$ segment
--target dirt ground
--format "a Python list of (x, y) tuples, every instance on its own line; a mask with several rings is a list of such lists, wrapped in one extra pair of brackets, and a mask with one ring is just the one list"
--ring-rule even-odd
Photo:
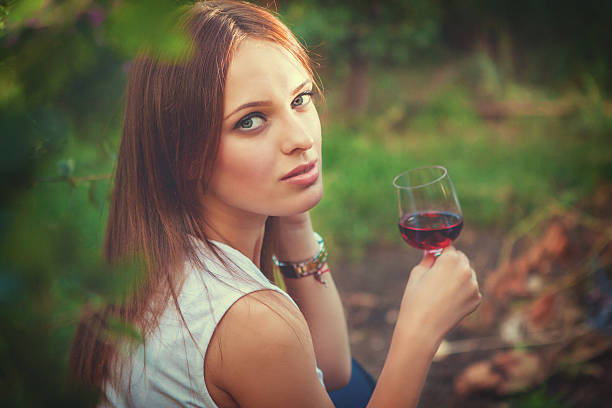
[[(360, 262), (350, 262), (329, 254), (336, 282), (342, 296), (346, 311), (353, 355), (376, 379), (379, 375), (385, 360), (404, 287), (411, 269), (420, 259), (420, 252), (405, 245), (398, 239), (398, 245), (370, 248)], [(597, 357), (597, 366), (602, 369), (596, 377), (577, 374), (573, 376), (553, 374), (539, 389), (545, 388), (545, 402), (530, 406), (525, 401), (528, 396), (520, 393), (502, 397), (489, 393), (477, 392), (461, 397), (456, 394), (454, 385), (457, 377), (466, 367), (477, 361), (490, 358), (494, 351), (475, 350), (470, 352), (454, 354), (432, 364), (421, 398), (420, 407), (504, 407), (529, 406), (546, 407), (559, 406), (549, 401), (563, 401), (563, 407), (601, 407), (608, 406), (612, 392), (612, 353), (609, 351)], [(486, 274), (493, 270), (498, 260), (503, 235), (497, 232), (472, 230), (467, 228), (456, 243), (456, 247), (469, 255), (482, 287)], [(459, 327), (448, 334), (447, 339), (452, 340), (465, 339), (475, 335)], [(496, 328), (492, 327), (486, 335), (496, 335)]]

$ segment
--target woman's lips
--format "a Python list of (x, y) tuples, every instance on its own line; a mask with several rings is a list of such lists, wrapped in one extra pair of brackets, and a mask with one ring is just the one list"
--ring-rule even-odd
[(309, 163), (298, 166), (285, 175), (281, 180), (293, 184), (302, 186), (306, 186), (314, 183), (318, 179), (319, 175), (319, 171), (316, 160)]

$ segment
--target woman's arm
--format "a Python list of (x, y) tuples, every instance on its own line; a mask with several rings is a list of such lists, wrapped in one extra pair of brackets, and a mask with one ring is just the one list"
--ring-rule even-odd
[(263, 290), (245, 295), (228, 310), (217, 327), (206, 352), (204, 367), (206, 385), (211, 396), (219, 407), (261, 407), (332, 408), (333, 404), (316, 374), (316, 366), (313, 345), (307, 324), (302, 315), (286, 297), (275, 291)]
[[(324, 374), (324, 380), (328, 391), (341, 388), (348, 383), (351, 373), (351, 359), (346, 320), (344, 314), (343, 307), (331, 273), (325, 272), (322, 277), (325, 282), (324, 286), (312, 276), (297, 279), (285, 278), (284, 281), (288, 292), (298, 305), (308, 324), (313, 342), (317, 364)], [(275, 251), (278, 258), (283, 261), (300, 262), (311, 258), (317, 253), (319, 246), (314, 237), (310, 217), (306, 213), (294, 217), (277, 219), (275, 226), (278, 240)]]
[(440, 343), (448, 331), (479, 305), (481, 296), (475, 274), (466, 256), (461, 252), (451, 247), (446, 249), (437, 260), (433, 255), (426, 256), (421, 263), (412, 269), (403, 297), (397, 322), (394, 331), (389, 351), (382, 371), (368, 407), (416, 407), (433, 357)]
[[(207, 352), (205, 365), (206, 381), (209, 390), (221, 390), (232, 402), (225, 404), (219, 399), (220, 406), (258, 407), (263, 406), (283, 406), (329, 408), (332, 404), (315, 373), (315, 354), (308, 324), (286, 298), (276, 292), (267, 290), (246, 295), (234, 304), (226, 314), (215, 331)], [(400, 407), (416, 407), (433, 355), (444, 335), (466, 315), (475, 309), (481, 299), (474, 273), (465, 255), (449, 247), (435, 262), (430, 256), (412, 270), (403, 298), (389, 353), (368, 407), (373, 408)]]

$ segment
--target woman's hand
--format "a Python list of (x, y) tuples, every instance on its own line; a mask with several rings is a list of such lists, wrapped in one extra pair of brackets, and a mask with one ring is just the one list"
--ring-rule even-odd
[(450, 330), (467, 315), (475, 310), (480, 303), (481, 297), (475, 273), (471, 267), (468, 259), (464, 253), (449, 246), (437, 259), (432, 255), (426, 255), (420, 264), (413, 268), (404, 293), (398, 319), (398, 327), (404, 326), (407, 330), (418, 330), (435, 342), (436, 347)]
[(478, 306), (481, 297), (475, 275), (466, 256), (450, 246), (437, 259), (432, 255), (425, 256), (421, 263), (413, 268), (406, 287), (388, 354), (373, 395), (367, 407), (388, 407), (393, 406), (416, 407), (433, 357), (441, 341), (448, 331)]

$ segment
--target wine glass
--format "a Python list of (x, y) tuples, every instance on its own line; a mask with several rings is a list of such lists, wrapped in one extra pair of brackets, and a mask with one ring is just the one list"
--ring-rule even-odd
[(396, 189), (399, 211), (399, 227), (402, 237), (409, 245), (437, 256), (458, 237), (463, 225), (463, 219), (460, 205), (455, 190), (448, 173), (447, 169), (441, 166), (428, 166), (405, 171), (394, 178), (393, 184)]

